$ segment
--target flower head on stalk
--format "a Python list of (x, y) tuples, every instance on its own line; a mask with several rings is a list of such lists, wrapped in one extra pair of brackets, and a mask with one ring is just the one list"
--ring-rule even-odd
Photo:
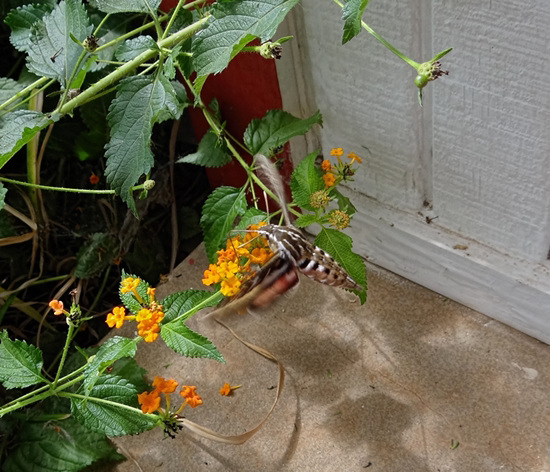
[(204, 273), (203, 284), (209, 286), (215, 284), (220, 283), (220, 290), (224, 296), (229, 297), (236, 295), (239, 291), (243, 283), (250, 279), (255, 273), (254, 266), (262, 266), (271, 258), (273, 254), (266, 239), (256, 232), (258, 228), (267, 224), (263, 222), (256, 225), (251, 225), (247, 228), (248, 232), (243, 235), (238, 235), (227, 240), (225, 249), (217, 250), (218, 258), (216, 264), (210, 264), (208, 269)]

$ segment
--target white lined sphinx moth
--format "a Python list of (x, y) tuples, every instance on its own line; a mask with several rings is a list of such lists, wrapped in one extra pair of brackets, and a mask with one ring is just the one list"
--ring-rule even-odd
[(362, 287), (354, 281), (339, 263), (325, 251), (309, 242), (296, 227), (291, 225), (286, 208), (283, 186), (275, 166), (264, 155), (256, 155), (255, 160), (261, 173), (268, 181), (270, 186), (278, 196), (286, 225), (267, 224), (254, 230), (260, 235), (265, 237), (274, 255), (253, 277), (242, 285), (239, 292), (233, 297), (222, 304), (221, 308), (215, 311), (218, 316), (233, 311), (240, 311), (249, 307), (265, 307), (275, 298), (295, 286), (299, 283), (298, 271), (312, 279), (327, 285), (353, 290), (362, 291)]

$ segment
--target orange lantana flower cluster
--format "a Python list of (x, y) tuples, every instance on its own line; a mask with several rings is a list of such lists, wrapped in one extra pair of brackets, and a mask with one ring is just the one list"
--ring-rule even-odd
[(337, 158), (337, 163), (334, 165), (327, 159), (322, 162), (321, 169), (325, 172), (322, 177), (326, 188), (330, 188), (333, 187), (343, 180), (353, 180), (350, 178), (354, 175), (355, 171), (352, 167), (354, 162), (361, 164), (362, 160), (358, 155), (351, 151), (346, 157), (351, 161), (348, 163), (344, 163), (341, 158), (344, 154), (343, 148), (333, 148), (330, 153), (330, 155)]
[[(161, 377), (155, 376), (153, 382), (154, 390), (151, 392), (143, 392), (138, 395), (138, 401), (141, 407), (142, 413), (153, 413), (158, 410), (163, 414), (173, 415), (170, 411), (170, 399), (169, 394), (174, 393), (179, 383), (171, 378), (167, 380)], [(196, 392), (196, 386), (183, 386), (180, 395), (186, 400), (174, 414), (179, 414), (188, 403), (193, 408), (203, 403), (202, 398)], [(166, 397), (166, 412), (160, 408), (161, 399), (160, 394), (164, 393)]]
[(216, 264), (210, 264), (208, 269), (204, 273), (203, 284), (209, 286), (221, 282), (220, 289), (223, 295), (229, 297), (236, 295), (239, 291), (242, 284), (254, 275), (255, 272), (254, 265), (262, 266), (271, 258), (273, 254), (266, 239), (257, 233), (258, 228), (267, 224), (263, 222), (256, 225), (249, 225), (247, 233), (228, 239), (226, 243), (226, 249), (217, 251), (218, 259)]
[(106, 323), (111, 327), (121, 328), (125, 321), (137, 321), (138, 335), (142, 337), (146, 342), (153, 342), (158, 338), (158, 334), (160, 330), (160, 323), (164, 317), (163, 307), (155, 301), (155, 296), (156, 288), (147, 287), (144, 291), (146, 295), (142, 296), (139, 292), (138, 288), (142, 282), (141, 279), (133, 277), (127, 277), (122, 280), (120, 290), (121, 294), (131, 293), (133, 297), (137, 300), (142, 307), (135, 315), (126, 315), (126, 311), (123, 306), (115, 307), (112, 312), (107, 315)]

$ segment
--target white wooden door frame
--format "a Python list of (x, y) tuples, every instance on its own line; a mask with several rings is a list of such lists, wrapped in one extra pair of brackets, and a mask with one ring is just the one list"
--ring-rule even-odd
[[(384, 205), (374, 200), (354, 192), (348, 192), (358, 210), (353, 221), (353, 227), (349, 232), (354, 241), (354, 250), (371, 262), (378, 265), (545, 342), (550, 345), (550, 264), (546, 261), (539, 263), (517, 256), (503, 253), (438, 226), (437, 220), (427, 223), (426, 214), (415, 214)], [(299, 45), (295, 42), (286, 43), (283, 59), (277, 63), (278, 76), (285, 110), (302, 117), (308, 116), (317, 109), (310, 91), (308, 72), (303, 69), (304, 59)], [(316, 130), (305, 137), (292, 140), (291, 145), (293, 158), (298, 160), (309, 152), (320, 148), (320, 131)], [(300, 12), (290, 14), (278, 32), (281, 36), (288, 35), (300, 36)], [(430, 106), (430, 96), (428, 92), (426, 106)]]

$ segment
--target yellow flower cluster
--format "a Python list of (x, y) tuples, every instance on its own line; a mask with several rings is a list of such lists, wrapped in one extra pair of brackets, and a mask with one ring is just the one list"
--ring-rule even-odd
[(203, 284), (208, 286), (222, 282), (220, 288), (223, 295), (229, 297), (236, 295), (239, 291), (242, 284), (254, 275), (255, 271), (253, 267), (255, 265), (263, 266), (273, 255), (266, 239), (256, 232), (258, 228), (267, 224), (263, 222), (256, 225), (249, 225), (247, 233), (228, 239), (226, 243), (226, 249), (217, 251), (218, 259), (216, 264), (210, 264), (208, 269), (204, 273)]
[(120, 291), (122, 294), (131, 293), (142, 306), (137, 315), (127, 315), (124, 306), (115, 307), (112, 312), (107, 315), (106, 323), (111, 327), (121, 328), (125, 321), (137, 321), (138, 335), (142, 337), (146, 342), (153, 342), (158, 338), (158, 334), (160, 330), (160, 323), (164, 317), (163, 307), (155, 301), (156, 288), (147, 287), (147, 300), (144, 300), (137, 290), (142, 279), (130, 277), (127, 277), (121, 281), (121, 287)]
[(325, 172), (322, 177), (327, 188), (333, 187), (343, 180), (351, 180), (351, 178), (354, 174), (356, 170), (352, 168), (354, 162), (361, 164), (362, 160), (358, 155), (351, 151), (346, 157), (350, 159), (350, 163), (343, 163), (341, 158), (344, 154), (343, 148), (333, 148), (330, 153), (330, 155), (337, 158), (337, 164), (333, 165), (328, 159), (324, 160), (321, 165), (321, 169)]

